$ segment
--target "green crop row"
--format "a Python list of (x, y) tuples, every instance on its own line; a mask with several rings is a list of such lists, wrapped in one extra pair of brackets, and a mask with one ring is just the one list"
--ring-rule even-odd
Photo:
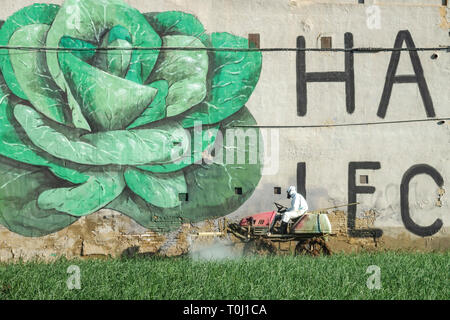
[(338, 254), (328, 257), (286, 256), (254, 257), (209, 261), (192, 259), (188, 257), (170, 258), (153, 257), (149, 258), (142, 257), (100, 260), (69, 260), (61, 259), (49, 264), (36, 262), (8, 264), (0, 264), (0, 299), (234, 299), (414, 299), (450, 299), (449, 281), (450, 277), (450, 253), (408, 253), (386, 252), (384, 253)]

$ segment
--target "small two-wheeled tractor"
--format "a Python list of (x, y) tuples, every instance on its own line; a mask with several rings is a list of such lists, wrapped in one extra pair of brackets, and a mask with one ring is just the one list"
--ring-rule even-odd
[(332, 227), (328, 217), (328, 210), (340, 207), (359, 204), (354, 203), (336, 206), (307, 212), (299, 217), (291, 220), (288, 225), (287, 233), (281, 235), (280, 230), (281, 215), (288, 209), (279, 203), (274, 203), (277, 209), (276, 211), (263, 212), (242, 218), (239, 222), (230, 222), (226, 219), (223, 219), (223, 223), (219, 226), (219, 232), (199, 232), (196, 236), (223, 236), (230, 233), (240, 240), (245, 243), (244, 248), (244, 254), (278, 254), (284, 251), (292, 252), (292, 247), (295, 254), (305, 254), (314, 256), (325, 255), (330, 255), (332, 252), (327, 243), (328, 237), (337, 235), (332, 232)]

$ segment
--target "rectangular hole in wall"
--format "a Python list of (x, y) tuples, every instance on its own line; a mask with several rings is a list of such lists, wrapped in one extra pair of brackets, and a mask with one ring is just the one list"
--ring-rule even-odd
[(447, 6), (448, 2), (447, 0), (442, 0), (442, 6)]
[(182, 201), (188, 201), (188, 193), (179, 193), (179, 200)]
[(242, 195), (242, 188), (240, 187), (236, 187), (235, 190), (235, 194), (240, 195)]
[(326, 37), (321, 37), (321, 48), (324, 49), (328, 49), (332, 48), (332, 37), (328, 36), (324, 36)]
[(368, 184), (368, 176), (366, 175), (360, 175), (360, 184)]
[(248, 35), (248, 47), (251, 48), (260, 48), (260, 34), (258, 33), (253, 33)]
[(281, 187), (274, 187), (274, 194), (281, 194)]
[(364, 0), (358, 0), (359, 5), (360, 4), (364, 4)]

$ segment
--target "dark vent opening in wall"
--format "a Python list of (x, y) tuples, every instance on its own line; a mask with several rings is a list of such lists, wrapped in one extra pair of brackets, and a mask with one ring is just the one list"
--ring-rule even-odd
[(274, 194), (281, 194), (281, 187), (274, 187)]
[(325, 37), (321, 37), (321, 48), (324, 49), (328, 49), (332, 48), (332, 37), (327, 36)]
[(442, 0), (442, 6), (447, 6), (448, 2), (447, 0)]
[(364, 0), (358, 0), (359, 5), (360, 4), (364, 4)]
[(368, 184), (368, 176), (366, 175), (360, 175), (360, 184)]
[(188, 201), (188, 193), (179, 193), (179, 200), (182, 201)]
[(242, 188), (240, 187), (236, 187), (235, 190), (235, 194), (240, 195), (242, 195)]
[(251, 48), (260, 48), (260, 34), (258, 33), (253, 33), (248, 35), (248, 47)]

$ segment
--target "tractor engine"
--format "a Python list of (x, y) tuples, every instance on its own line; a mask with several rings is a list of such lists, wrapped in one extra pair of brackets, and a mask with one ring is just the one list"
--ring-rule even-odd
[(257, 235), (260, 234), (265, 234), (267, 233), (272, 222), (276, 214), (275, 210), (269, 212), (260, 213), (253, 215), (249, 216), (242, 219), (239, 224), (242, 227), (248, 228), (249, 227), (253, 228), (253, 234)]

